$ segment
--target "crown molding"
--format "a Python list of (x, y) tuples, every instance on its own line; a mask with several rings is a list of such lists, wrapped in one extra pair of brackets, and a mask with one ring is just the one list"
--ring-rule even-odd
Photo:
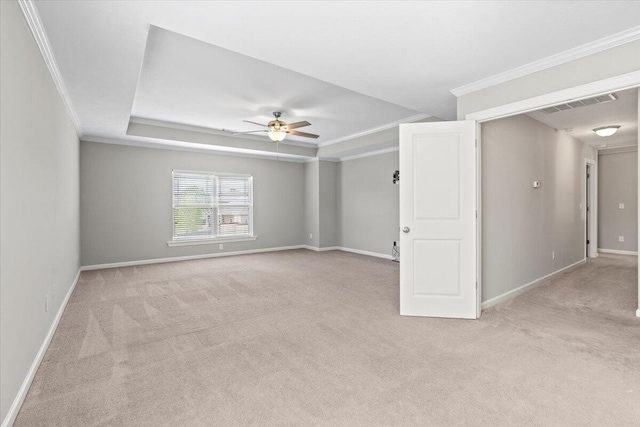
[(397, 145), (396, 147), (392, 147), (384, 149), (377, 150), (363, 153), (349, 156), (342, 157), (341, 156), (340, 161), (345, 161), (363, 158), (373, 156), (385, 154), (393, 152), (399, 151), (399, 147)]
[(410, 123), (432, 117), (430, 114), (422, 113), (417, 115), (405, 118), (392, 122), (367, 130), (331, 140), (319, 143), (317, 145), (319, 148), (360, 137), (364, 136), (389, 129), (400, 125), (404, 123)]
[(337, 158), (331, 158), (317, 157), (311, 158), (306, 160), (305, 163), (309, 163), (321, 161), (336, 162), (336, 163), (351, 160), (363, 158), (395, 152), (399, 151), (399, 146), (392, 147), (373, 151), (368, 151), (363, 153)]
[(34, 3), (32, 0), (18, 0), (18, 3), (27, 23), (45, 62), (52, 78), (65, 106), (79, 138), (83, 137), (80, 122), (73, 106), (70, 97), (63, 80), (45, 31)]
[(597, 148), (598, 155), (603, 155), (623, 153), (630, 152), (638, 152), (638, 145), (623, 145), (621, 146), (617, 146), (601, 148)]
[(341, 161), (342, 160), (338, 158), (320, 157), (313, 157), (315, 158), (310, 158), (306, 160), (305, 159), (305, 163), (309, 163), (323, 161), (330, 162), (334, 162), (336, 163)]
[(93, 135), (83, 136), (81, 140), (85, 142), (101, 143), (146, 148), (180, 151), (193, 152), (238, 157), (253, 158), (266, 160), (302, 163), (306, 162), (310, 158), (303, 156), (289, 154), (265, 152), (263, 153), (252, 150), (232, 147), (212, 146), (203, 144), (178, 141), (159, 141), (145, 138), (125, 139)]
[(503, 83), (560, 65), (575, 60), (640, 39), (640, 26), (636, 26), (612, 35), (559, 53), (524, 65), (451, 90), (450, 92), (457, 97), (465, 95)]
[[(180, 130), (192, 131), (196, 132), (235, 138), (255, 140), (258, 141), (270, 141), (267, 137), (263, 137), (245, 134), (240, 135), (233, 133), (233, 130), (223, 129), (218, 129), (178, 123), (139, 117), (131, 116), (128, 123), (133, 123), (145, 125), (157, 126)], [(297, 146), (309, 148), (316, 148), (319, 146), (314, 143), (299, 141), (286, 140), (279, 142), (281, 144)]]
[(465, 116), (465, 120), (474, 120), (478, 122), (483, 122), (539, 110), (559, 104), (568, 103), (586, 98), (598, 96), (615, 91), (622, 91), (640, 86), (640, 70), (596, 81), (573, 87), (568, 88), (499, 106), (490, 108), (483, 110), (470, 113)]

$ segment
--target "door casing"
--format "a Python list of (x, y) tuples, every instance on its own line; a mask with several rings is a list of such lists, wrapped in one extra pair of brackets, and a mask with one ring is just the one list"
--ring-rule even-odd
[[(597, 160), (584, 158), (585, 170), (588, 166), (590, 175), (587, 186), (586, 172), (585, 175), (585, 181), (583, 187), (583, 198), (584, 202), (583, 213), (583, 218), (586, 219), (585, 234), (585, 258), (594, 258), (598, 256), (598, 213), (597, 174)], [(586, 244), (587, 236), (587, 229), (589, 238), (589, 245)], [(589, 207), (589, 211), (587, 214), (587, 207)]]
[[(564, 103), (568, 103), (582, 99), (603, 95), (615, 91), (620, 91), (640, 87), (640, 70), (629, 73), (569, 88), (475, 112), (466, 115), (464, 120), (474, 120), (477, 125), (476, 135), (477, 141), (476, 158), (478, 163), (476, 169), (477, 195), (476, 193), (478, 222), (477, 228), (477, 271), (478, 319), (481, 313), (482, 287), (482, 249), (481, 220), (482, 216), (481, 189), (481, 149), (482, 145), (481, 132), (482, 123), (542, 109)], [(635, 316), (640, 317), (640, 273), (638, 283), (639, 306)], [(638, 173), (638, 180), (640, 185), (640, 167)], [(640, 150), (638, 155), (640, 159)]]

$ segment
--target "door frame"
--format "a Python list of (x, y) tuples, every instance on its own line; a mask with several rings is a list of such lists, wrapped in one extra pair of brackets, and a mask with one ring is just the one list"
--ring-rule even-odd
[[(478, 302), (477, 313), (479, 318), (481, 314), (482, 286), (482, 238), (481, 231), (482, 227), (481, 168), (481, 123), (517, 115), (546, 108), (563, 103), (567, 103), (616, 91), (620, 91), (640, 87), (640, 70), (553, 92), (467, 114), (463, 119), (477, 122), (477, 145), (476, 149), (477, 169), (476, 173), (477, 191), (477, 215), (478, 219), (476, 228), (477, 232), (477, 288)], [(636, 316), (640, 317), (640, 300)], [(638, 293), (640, 297), (640, 274), (638, 284)], [(640, 184), (640, 167), (637, 178)], [(640, 159), (640, 149), (638, 153)]]
[[(598, 177), (597, 166), (597, 153), (595, 160), (586, 158), (584, 159), (583, 190), (583, 194), (582, 199), (584, 204), (583, 213), (583, 217), (586, 221), (586, 225), (584, 228), (584, 237), (583, 241), (585, 246), (585, 259), (598, 257), (598, 204), (597, 181)], [(590, 175), (589, 180), (589, 187), (587, 188), (586, 167), (589, 166)], [(586, 244), (587, 228), (589, 231), (589, 245)], [(587, 208), (590, 207), (589, 214), (587, 216)], [(587, 200), (591, 201), (587, 207)], [(587, 198), (587, 191), (589, 196)]]

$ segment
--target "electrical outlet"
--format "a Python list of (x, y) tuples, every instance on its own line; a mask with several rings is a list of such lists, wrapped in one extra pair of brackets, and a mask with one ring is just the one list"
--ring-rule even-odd
[(623, 210), (624, 208), (625, 210), (625, 204), (623, 203), (619, 203), (619, 209)]
[(624, 242), (624, 236), (619, 236), (619, 242)]
[(552, 260), (555, 260), (556, 256), (556, 252), (554, 251), (552, 251)]
[(310, 240), (311, 238), (312, 240), (313, 236), (310, 232), (309, 237)]
[(223, 244), (221, 244), (223, 243), (219, 244), (219, 249), (221, 249), (222, 251), (223, 247)]
[(48, 295), (45, 295), (45, 302), (44, 309), (45, 307), (45, 312), (48, 312)]

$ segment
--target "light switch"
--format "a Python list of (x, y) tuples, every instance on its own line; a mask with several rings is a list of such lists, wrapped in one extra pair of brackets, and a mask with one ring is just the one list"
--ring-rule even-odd
[(624, 236), (619, 236), (619, 242), (624, 242)]
[(621, 210), (625, 208), (625, 204), (623, 203), (619, 203), (619, 209), (621, 209)]

